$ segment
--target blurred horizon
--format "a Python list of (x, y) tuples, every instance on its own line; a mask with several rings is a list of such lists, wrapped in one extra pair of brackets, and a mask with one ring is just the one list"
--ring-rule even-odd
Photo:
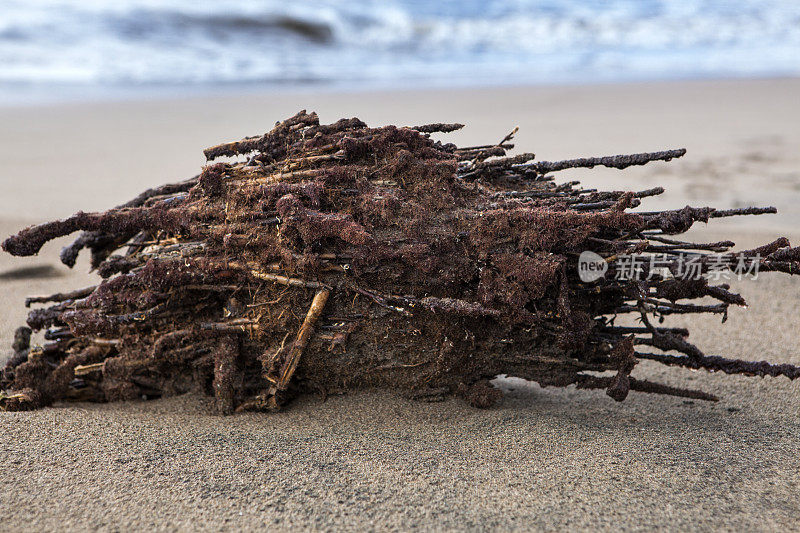
[(670, 0), (473, 0), (430, 2), (422, 0), (363, 1), (350, 3), (264, 0), (215, 2), (207, 0), (120, 0), (111, 4), (100, 0), (6, 0), (0, 26), (0, 94), (8, 101), (19, 99), (68, 99), (175, 92), (237, 87), (268, 89), (285, 87), (390, 88), (621, 82), (690, 79), (774, 77), (792, 77), (800, 74), (800, 2), (781, 0), (700, 1)]

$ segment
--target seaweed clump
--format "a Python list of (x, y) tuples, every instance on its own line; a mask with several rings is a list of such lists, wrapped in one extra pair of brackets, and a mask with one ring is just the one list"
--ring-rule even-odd
[[(60, 400), (116, 401), (167, 396), (200, 389), (213, 396), (218, 412), (280, 408), (294, 395), (311, 392), (331, 394), (372, 387), (406, 390), (412, 397), (430, 399), (457, 394), (480, 408), (495, 404), (502, 395), (489, 381), (499, 375), (516, 376), (550, 386), (604, 389), (613, 400), (623, 401), (631, 390), (709, 400), (716, 399), (705, 392), (669, 386), (630, 376), (639, 361), (647, 358), (668, 365), (738, 374), (799, 377), (800, 367), (707, 356), (687, 340), (688, 330), (654, 326), (664, 314), (726, 313), (728, 306), (745, 303), (725, 285), (711, 285), (709, 273), (747, 259), (764, 271), (797, 272), (800, 252), (785, 239), (733, 255), (730, 242), (699, 244), (668, 238), (712, 218), (775, 212), (772, 207), (721, 211), (705, 206), (658, 212), (631, 212), (644, 198), (663, 193), (661, 187), (638, 192), (584, 190), (576, 182), (556, 183), (551, 172), (598, 165), (620, 168), (684, 156), (685, 150), (551, 162), (536, 161), (533, 154), (507, 155), (514, 132), (495, 145), (460, 147), (430, 138), (463, 127), (459, 124), (371, 128), (355, 117), (322, 126), (316, 114), (302, 111), (263, 135), (206, 149), (207, 160), (234, 157), (226, 162), (209, 163), (197, 177), (147, 191), (132, 201), (103, 213), (79, 213), (67, 219), (28, 228), (2, 243), (7, 253), (33, 256), (49, 240), (78, 231), (84, 232), (62, 252), (62, 261), (72, 267), (81, 249), (88, 249), (101, 283), (83, 290), (28, 299), (26, 305), (49, 304), (30, 311), (27, 328), (18, 329), (13, 355), (0, 376), (0, 407), (10, 410), (39, 408)], [(578, 272), (579, 255), (589, 250), (611, 267), (628, 254), (667, 258), (658, 268), (643, 260), (636, 278), (607, 276), (583, 282)], [(700, 278), (679, 277), (680, 258), (691, 256)], [(631, 313), (641, 320), (637, 327), (615, 326), (614, 317)], [(30, 330), (44, 330), (45, 345), (30, 348)], [(717, 303), (696, 302), (708, 296)]]

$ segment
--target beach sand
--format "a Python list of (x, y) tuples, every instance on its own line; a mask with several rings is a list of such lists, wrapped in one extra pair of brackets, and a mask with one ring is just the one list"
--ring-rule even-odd
[[(306, 396), (279, 414), (209, 415), (209, 399), (193, 395), (153, 401), (118, 404), (63, 404), (31, 413), (0, 413), (0, 522), (7, 531), (54, 529), (237, 529), (263, 527), (406, 529), (553, 529), (597, 527), (604, 529), (797, 530), (800, 507), (800, 382), (681, 371), (642, 362), (633, 375), (711, 391), (723, 399), (710, 403), (632, 393), (624, 403), (615, 403), (601, 391), (555, 390), (511, 379), (500, 382), (507, 394), (500, 407), (480, 411), (455, 400), (432, 404), (415, 402), (383, 390), (326, 399)], [(732, 238), (743, 248), (784, 235), (800, 243), (800, 132), (799, 79), (437, 91), (350, 93), (312, 92), (230, 95), (183, 99), (0, 108), (0, 234), (7, 235), (25, 226), (84, 210), (101, 210), (128, 200), (146, 187), (190, 177), (203, 165), (202, 147), (259, 133), (302, 108), (318, 111), (323, 122), (356, 115), (373, 125), (463, 121), (468, 127), (450, 137), (459, 144), (498, 140), (518, 124), (517, 150), (534, 151), (543, 160), (687, 147), (684, 159), (621, 171), (601, 169), (560, 173), (559, 180), (580, 179), (587, 185), (636, 191), (663, 184), (668, 194), (645, 202), (645, 210), (703, 204), (726, 208), (752, 204), (777, 205), (779, 215), (720, 220), (692, 232), (698, 238)], [(709, 354), (800, 364), (797, 309), (800, 304), (800, 280), (763, 273), (758, 279), (734, 283), (751, 305), (733, 309), (725, 325), (714, 317), (669, 320), (670, 324), (691, 326), (691, 339)], [(0, 359), (8, 355), (14, 328), (25, 321), (24, 296), (92, 285), (85, 257), (70, 271), (56, 260), (62, 241), (49, 244), (37, 258), (20, 259), (0, 254)]]

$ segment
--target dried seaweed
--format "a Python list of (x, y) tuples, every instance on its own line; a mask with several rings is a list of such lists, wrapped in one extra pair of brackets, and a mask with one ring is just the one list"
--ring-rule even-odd
[[(604, 278), (582, 282), (577, 267), (579, 253), (592, 250), (612, 266), (625, 254), (666, 255), (666, 269), (675, 274), (679, 253), (692, 255), (701, 274), (732, 267), (744, 256), (764, 271), (798, 272), (800, 253), (784, 239), (734, 255), (731, 241), (696, 244), (666, 237), (686, 232), (697, 220), (774, 212), (774, 207), (722, 211), (700, 206), (660, 212), (631, 212), (645, 198), (663, 193), (662, 187), (636, 192), (583, 190), (576, 181), (557, 184), (549, 172), (600, 165), (619, 169), (683, 156), (686, 150), (536, 163), (533, 154), (507, 156), (516, 129), (496, 144), (460, 148), (430, 137), (462, 128), (460, 124), (370, 128), (356, 117), (321, 126), (316, 114), (302, 111), (263, 135), (206, 149), (207, 158), (247, 156), (242, 160), (207, 164), (199, 177), (147, 191), (129, 203), (103, 213), (79, 213), (67, 219), (25, 229), (2, 244), (13, 255), (35, 255), (47, 241), (78, 231), (84, 231), (61, 257), (71, 267), (81, 249), (88, 247), (102, 282), (88, 289), (27, 299), (26, 305), (49, 304), (29, 312), (28, 326), (45, 332), (46, 344), (30, 348), (30, 328), (18, 329), (13, 356), (2, 373), (0, 407), (11, 410), (38, 408), (60, 400), (108, 401), (163, 397), (198, 389), (214, 396), (217, 410), (278, 409), (299, 393), (332, 394), (373, 387), (398, 389), (425, 400), (456, 394), (478, 407), (489, 407), (503, 396), (489, 381), (502, 374), (533, 380), (545, 386), (601, 388), (619, 402), (635, 391), (713, 400), (709, 394), (631, 377), (639, 360), (737, 374), (799, 377), (799, 367), (708, 356), (687, 340), (688, 330), (653, 326), (651, 319), (674, 313), (720, 313), (745, 301), (725, 285), (711, 285), (708, 277), (685, 279), (648, 268), (641, 279)], [(616, 326), (613, 318), (628, 313), (640, 318), (642, 326)], [(694, 302), (710, 296), (719, 303)], [(636, 351), (643, 346), (663, 353)]]

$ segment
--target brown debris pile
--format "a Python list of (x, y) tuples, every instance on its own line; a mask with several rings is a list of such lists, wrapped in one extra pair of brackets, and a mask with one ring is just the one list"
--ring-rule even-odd
[[(554, 386), (604, 389), (617, 401), (633, 390), (704, 399), (714, 396), (630, 377), (639, 360), (738, 374), (799, 377), (800, 367), (706, 356), (687, 340), (687, 330), (652, 326), (651, 318), (674, 313), (724, 313), (729, 305), (745, 303), (725, 285), (712, 286), (706, 278), (688, 280), (654, 271), (639, 279), (602, 278), (590, 283), (578, 279), (578, 254), (590, 249), (612, 266), (623, 254), (663, 254), (668, 257), (691, 254), (704, 274), (720, 263), (728, 268), (743, 257), (757, 261), (761, 271), (796, 272), (800, 253), (784, 239), (734, 257), (728, 250), (732, 243), (693, 244), (665, 237), (686, 231), (696, 220), (775, 211), (771, 208), (721, 211), (706, 207), (647, 213), (628, 212), (644, 198), (664, 192), (659, 188), (634, 193), (584, 190), (574, 182), (556, 184), (549, 172), (598, 165), (620, 168), (683, 156), (685, 150), (554, 162), (536, 162), (532, 153), (507, 157), (513, 133), (497, 144), (462, 148), (432, 140), (429, 135), (459, 129), (458, 124), (371, 128), (355, 118), (321, 126), (316, 114), (301, 112), (264, 135), (208, 148), (206, 158), (247, 156), (245, 161), (209, 164), (194, 179), (149, 190), (127, 204), (103, 213), (79, 213), (67, 219), (29, 228), (2, 243), (11, 255), (34, 255), (49, 240), (78, 231), (84, 231), (61, 255), (69, 267), (86, 247), (102, 282), (84, 290), (29, 299), (26, 304), (49, 304), (29, 312), (28, 326), (45, 332), (46, 344), (30, 348), (30, 329), (20, 327), (14, 342), (15, 352), (0, 376), (0, 407), (11, 410), (38, 408), (59, 400), (115, 401), (166, 396), (199, 389), (213, 395), (219, 412), (278, 408), (294, 395), (305, 392), (336, 393), (371, 387), (402, 389), (421, 399), (458, 394), (477, 406), (491, 406), (501, 395), (488, 381), (502, 373)], [(629, 312), (641, 318), (640, 327), (614, 326), (614, 316)], [(719, 300), (713, 305), (690, 302), (705, 296)]]

